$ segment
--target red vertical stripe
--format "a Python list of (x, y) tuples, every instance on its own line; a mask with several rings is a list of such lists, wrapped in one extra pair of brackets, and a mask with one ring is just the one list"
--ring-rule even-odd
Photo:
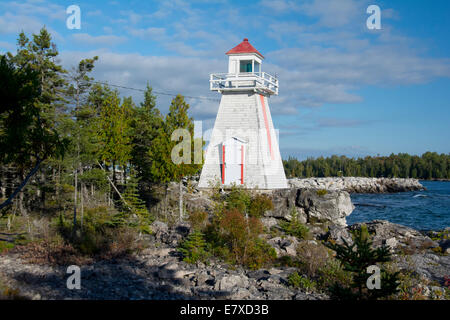
[(270, 131), (267, 115), (266, 110), (264, 99), (263, 95), (260, 95), (260, 100), (261, 102), (264, 119), (266, 129), (267, 137), (271, 159), (274, 160), (274, 156), (273, 156), (271, 140)]
[(244, 184), (244, 147), (245, 146), (241, 145), (241, 184)]
[(225, 178), (225, 147), (223, 144), (222, 149), (222, 184), (224, 184)]

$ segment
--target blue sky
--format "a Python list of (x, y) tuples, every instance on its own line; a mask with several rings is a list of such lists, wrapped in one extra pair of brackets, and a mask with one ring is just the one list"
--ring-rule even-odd
[[(124, 86), (143, 89), (148, 81), (156, 90), (218, 99), (220, 95), (209, 91), (209, 73), (226, 72), (227, 58), (224, 53), (246, 38), (264, 55), (263, 70), (280, 77), (280, 94), (269, 101), (275, 126), (280, 129), (280, 146), (283, 158), (292, 155), (301, 159), (334, 154), (351, 156), (380, 155), (403, 152), (420, 154), (426, 151), (450, 153), (450, 21), (448, 17), (450, 2), (446, 0), (425, 1), (317, 0), (199, 1), (61, 1), (39, 0), (14, 1), (0, 0), (0, 52), (14, 51), (18, 32), (35, 33), (44, 25), (50, 30), (59, 49), (62, 63), (69, 69), (81, 59), (98, 54), (100, 58), (94, 74), (97, 79)], [(219, 103), (210, 100), (188, 99), (194, 119), (203, 121), (203, 130), (213, 125)], [(66, 29), (66, 8), (73, 3), (81, 8), (81, 30)], [(366, 7), (376, 3), (381, 9), (381, 30), (368, 30)], [(157, 106), (164, 112), (170, 104), (170, 97), (160, 95)], [(122, 95), (132, 95), (136, 101), (142, 100), (142, 93), (120, 89)]]

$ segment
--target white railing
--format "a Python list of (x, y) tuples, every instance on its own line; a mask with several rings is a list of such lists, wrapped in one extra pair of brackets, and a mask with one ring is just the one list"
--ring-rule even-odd
[(278, 95), (278, 79), (270, 74), (263, 72), (244, 72), (242, 73), (216, 73), (210, 75), (210, 90), (217, 91), (225, 91), (254, 90), (260, 90), (270, 94)]

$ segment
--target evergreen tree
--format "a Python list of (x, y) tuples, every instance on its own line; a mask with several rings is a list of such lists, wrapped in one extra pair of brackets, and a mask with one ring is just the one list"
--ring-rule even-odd
[(369, 290), (366, 286), (367, 280), (369, 276), (366, 269), (370, 266), (391, 261), (391, 255), (388, 247), (384, 246), (376, 249), (372, 249), (372, 243), (366, 226), (364, 224), (360, 230), (356, 230), (354, 234), (354, 242), (351, 246), (343, 239), (344, 245), (328, 243), (329, 247), (336, 252), (336, 257), (341, 263), (345, 271), (351, 272), (353, 277), (352, 284), (348, 287), (344, 287), (337, 283), (329, 289), (333, 298), (346, 300), (349, 299), (374, 299), (387, 297), (396, 293), (399, 279), (399, 273), (390, 273), (381, 269), (381, 289), (376, 288)]
[[(65, 70), (55, 62), (55, 58), (58, 54), (55, 44), (51, 41), (50, 35), (44, 27), (39, 34), (33, 36), (33, 41), (29, 40), (24, 33), (19, 34), (17, 55), (9, 53), (1, 58), (1, 65), (2, 102), (1, 114), (2, 126), (2, 150), (5, 154), (2, 158), (4, 162), (15, 164), (22, 182), (0, 207), (4, 207), (11, 202), (14, 197), (19, 193), (19, 208), (24, 214), (22, 189), (37, 171), (42, 162), (53, 156), (58, 157), (62, 156), (67, 149), (68, 141), (61, 136), (60, 132), (61, 116), (64, 110), (64, 101), (62, 94), (65, 84), (63, 76)], [(32, 170), (26, 175), (26, 170)], [(46, 194), (42, 192), (44, 199)]]
[[(181, 221), (183, 213), (182, 194), (182, 178), (196, 173), (200, 170), (201, 165), (193, 163), (192, 150), (194, 143), (193, 139), (194, 131), (194, 126), (192, 120), (188, 115), (189, 104), (186, 103), (181, 95), (177, 95), (172, 101), (170, 108), (163, 125), (158, 131), (158, 135), (155, 139), (154, 147), (149, 151), (149, 155), (153, 160), (150, 172), (153, 181), (159, 181), (163, 183), (167, 183), (171, 181), (178, 181), (180, 185), (179, 194), (180, 198), (179, 204), (180, 216)], [(178, 144), (180, 144), (184, 147), (182, 153), (189, 152), (186, 154), (179, 155), (187, 158), (187, 162), (175, 163), (172, 158), (172, 154)], [(181, 141), (172, 141), (172, 135), (176, 129), (183, 129), (187, 130), (188, 137), (184, 136)]]
[(136, 108), (131, 124), (132, 130), (132, 140), (131, 161), (136, 168), (138, 177), (142, 180), (151, 180), (152, 176), (151, 171), (153, 159), (151, 155), (151, 149), (156, 147), (155, 140), (159, 133), (158, 130), (162, 129), (163, 119), (159, 111), (156, 107), (156, 98), (153, 94), (151, 88), (148, 84), (144, 95), (144, 99), (139, 108)]

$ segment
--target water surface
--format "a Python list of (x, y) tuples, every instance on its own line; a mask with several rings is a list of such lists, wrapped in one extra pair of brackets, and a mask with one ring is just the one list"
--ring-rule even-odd
[(421, 191), (387, 194), (352, 194), (351, 197), (356, 209), (346, 218), (349, 225), (359, 222), (365, 222), (377, 219), (387, 220), (391, 222), (400, 224), (420, 230), (440, 230), (450, 226), (450, 182), (430, 181), (420, 181), (428, 190)]

